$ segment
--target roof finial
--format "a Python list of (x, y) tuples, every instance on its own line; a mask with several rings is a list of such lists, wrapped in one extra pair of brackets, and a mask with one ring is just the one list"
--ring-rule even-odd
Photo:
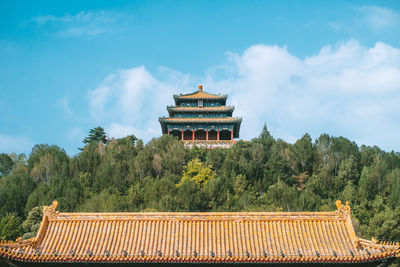
[(201, 93), (203, 90), (203, 86), (201, 85), (200, 86), (199, 84), (198, 89)]
[(351, 209), (348, 201), (347, 200), (344, 206), (340, 200), (337, 200), (335, 203), (337, 207), (337, 212), (344, 214), (349, 214), (351, 213)]
[(58, 201), (54, 200), (50, 206), (44, 206), (43, 209), (43, 215), (48, 216), (49, 219), (51, 219), (55, 218), (57, 213)]

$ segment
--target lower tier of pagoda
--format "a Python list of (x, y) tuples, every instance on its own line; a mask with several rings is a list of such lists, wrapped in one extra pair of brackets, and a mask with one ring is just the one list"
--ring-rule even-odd
[(168, 130), (168, 134), (171, 135), (178, 137), (180, 140), (185, 141), (229, 141), (234, 139), (234, 131), (232, 130), (222, 130), (216, 129), (218, 130)]

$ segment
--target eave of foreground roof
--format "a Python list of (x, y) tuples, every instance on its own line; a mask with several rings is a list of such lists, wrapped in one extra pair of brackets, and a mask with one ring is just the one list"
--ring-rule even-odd
[(367, 262), (400, 256), (400, 243), (381, 243), (358, 238), (355, 234), (350, 217), (350, 206), (337, 202), (337, 212), (201, 212), (137, 213), (59, 213), (56, 209), (58, 204), (55, 200), (52, 205), (44, 208), (42, 221), (37, 237), (27, 240), (0, 244), (0, 257), (11, 261), (33, 262), (102, 263), (106, 262), (115, 263), (245, 263), (350, 263)]

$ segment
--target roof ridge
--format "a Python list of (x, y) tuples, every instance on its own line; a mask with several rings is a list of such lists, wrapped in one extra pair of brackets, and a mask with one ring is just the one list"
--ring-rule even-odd
[(180, 98), (193, 98), (197, 95), (201, 95), (198, 97), (201, 98), (200, 96), (207, 97), (205, 96), (210, 96), (214, 98), (227, 98), (227, 95), (225, 94), (214, 94), (203, 91), (196, 91), (191, 93), (185, 94), (173, 95), (174, 100), (175, 99)]
[[(215, 263), (219, 262), (250, 263), (341, 263), (346, 262), (351, 263), (377, 261), (400, 256), (400, 243), (371, 241), (351, 236), (352, 227), (350, 223), (350, 206), (337, 201), (338, 210), (325, 212), (154, 212), (106, 213), (57, 213), (58, 202), (54, 201), (51, 205), (44, 208), (42, 224), (35, 242), (27, 241), (19, 241), (12, 245), (0, 244), (0, 260), (47, 262), (91, 263), (102, 262), (132, 262), (145, 263), (187, 262), (200, 263), (204, 262)], [(127, 222), (123, 220), (123, 215), (136, 215), (139, 220)], [(213, 221), (216, 215), (234, 220)], [(240, 239), (246, 239), (246, 246), (241, 246), (235, 242)], [(271, 223), (262, 219), (273, 217), (280, 221)], [(168, 221), (151, 221), (152, 216)], [(334, 218), (334, 222), (325, 222), (327, 218)], [(84, 217), (89, 214), (93, 215), (89, 219)], [(195, 218), (205, 218), (205, 221), (200, 221)], [(182, 218), (187, 220), (174, 220), (174, 218)], [(219, 246), (222, 239), (223, 248)], [(185, 241), (188, 245), (181, 246)], [(112, 214), (116, 217), (106, 217)]]
[(315, 217), (340, 215), (338, 216), (342, 217), (347, 217), (350, 213), (351, 209), (347, 200), (344, 206), (340, 200), (336, 200), (337, 211), (316, 211), (285, 211), (281, 212), (267, 211), (230, 211), (226, 212), (222, 211), (189, 211), (177, 212), (173, 211), (161, 212), (95, 212), (61, 212), (61, 213), (57, 210), (59, 203), (55, 199), (50, 206), (43, 206), (43, 217), (46, 217), (50, 220), (56, 219), (61, 216), (66, 215), (100, 215), (98, 214), (107, 215), (127, 215), (150, 216), (154, 215), (171, 216), (197, 216), (201, 217), (206, 216), (231, 217), (242, 216), (250, 216), (263, 217), (272, 215), (278, 218), (281, 216), (285, 217), (298, 216), (300, 217), (305, 215)]
[(43, 209), (43, 218), (38, 231), (36, 237), (32, 238), (32, 245), (36, 246), (39, 245), (44, 238), (46, 231), (47, 228), (50, 220), (56, 219), (59, 213), (57, 210), (59, 204), (58, 201), (54, 200), (50, 206), (44, 206)]

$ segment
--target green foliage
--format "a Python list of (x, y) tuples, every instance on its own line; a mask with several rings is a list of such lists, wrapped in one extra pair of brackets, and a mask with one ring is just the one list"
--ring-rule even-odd
[(270, 186), (266, 194), (266, 198), (270, 200), (277, 211), (283, 210), (286, 211), (291, 211), (296, 210), (296, 208), (295, 204), (298, 197), (298, 193), (296, 189), (293, 187), (288, 186), (288, 185), (280, 180), (278, 180), (276, 184)]
[(29, 175), (26, 170), (22, 170), (18, 172), (12, 172), (12, 174), (8, 176), (3, 177), (0, 181), (0, 216), (3, 216), (7, 213), (15, 213), (20, 217), (24, 216), (24, 211), (25, 205), (30, 195), (35, 187), (35, 184), (33, 180)]
[(204, 187), (209, 181), (214, 179), (215, 178), (215, 174), (212, 170), (210, 166), (208, 166), (203, 163), (197, 158), (196, 158), (191, 161), (185, 166), (183, 168), (184, 172), (183, 170), (182, 178), (177, 186), (178, 187), (182, 186), (185, 183), (191, 181), (189, 182), (194, 182), (198, 188), (204, 188)]
[(312, 143), (312, 140), (309, 134), (305, 134), (301, 139), (297, 140), (295, 144), (293, 146), (294, 156), (296, 167), (297, 174), (298, 173), (300, 173), (305, 172), (309, 174), (311, 174), (312, 173), (315, 154), (315, 149)]
[(19, 218), (16, 214), (12, 213), (6, 213), (0, 220), (0, 240), (13, 240), (20, 236), (22, 231), (21, 224), (21, 222)]
[(0, 177), (4, 175), (6, 175), (10, 174), (10, 172), (14, 164), (11, 157), (4, 153), (0, 153)]
[(359, 182), (360, 191), (359, 189), (361, 199), (367, 200), (368, 199), (372, 199), (378, 194), (382, 193), (387, 187), (386, 178), (388, 167), (386, 163), (383, 159), (376, 158), (372, 165), (363, 168)]
[(246, 177), (242, 174), (240, 174), (236, 176), (234, 181), (233, 188), (236, 197), (239, 198), (244, 194), (246, 189), (247, 185)]
[(388, 191), (388, 201), (392, 208), (399, 207), (400, 207), (400, 169), (398, 168), (394, 168), (387, 176), (387, 180), (388, 188), (390, 188)]
[(90, 132), (84, 150), (70, 158), (61, 147), (42, 144), (34, 146), (28, 158), (24, 155), (0, 154), (1, 177), (0, 182), (0, 218), (4, 225), (22, 224), (22, 228), (5, 226), (7, 238), (14, 238), (23, 234), (23, 239), (35, 236), (41, 221), (40, 206), (49, 205), (54, 199), (59, 201), (61, 211), (319, 211), (335, 210), (335, 200), (349, 201), (352, 207), (353, 222), (362, 237), (400, 240), (400, 153), (382, 151), (377, 147), (359, 146), (343, 137), (334, 137), (324, 134), (313, 141), (307, 133), (293, 144), (273, 138), (265, 125), (260, 135), (249, 142), (237, 142), (231, 149), (186, 149), (178, 139), (167, 135), (153, 139), (146, 144), (134, 136), (111, 140), (105, 144), (105, 130), (96, 128)]
[(377, 213), (373, 216), (370, 221), (370, 226), (368, 230), (368, 234), (370, 237), (374, 237), (378, 238), (382, 240), (398, 240), (400, 235), (400, 209), (399, 207), (393, 210), (387, 207), (379, 213)]
[[(85, 140), (81, 141), (86, 145), (94, 142), (97, 143), (101, 141), (101, 142), (105, 144), (107, 140), (107, 137), (105, 132), (103, 128), (99, 126), (99, 127), (94, 128), (89, 131), (89, 135), (83, 139)], [(135, 138), (137, 137), (131, 136)]]
[(21, 237), (24, 239), (32, 238), (32, 237), (36, 236), (37, 232), (38, 232), (43, 215), (42, 211), (43, 207), (35, 207), (31, 210), (30, 210), (27, 217), (21, 226), (24, 232), (25, 232), (23, 236)]
[(34, 207), (33, 209), (29, 211), (28, 215), (24, 222), (21, 224), (22, 228), (25, 232), (29, 232), (32, 231), (32, 227), (36, 225), (42, 221), (43, 214), (42, 211), (43, 207)]
[[(27, 164), (30, 171), (38, 164), (42, 161), (42, 164), (44, 164), (43, 168), (50, 171), (52, 170), (52, 164), (57, 164), (69, 161), (69, 158), (65, 151), (59, 147), (55, 145), (50, 146), (46, 144), (40, 144), (34, 146), (28, 160)], [(54, 167), (57, 168), (61, 167), (58, 165)], [(52, 161), (48, 163), (46, 161)]]
[(121, 211), (125, 210), (125, 201), (123, 197), (118, 191), (112, 188), (109, 188), (102, 191), (98, 194), (94, 195), (90, 198), (84, 203), (80, 206), (78, 208), (79, 211), (92, 212), (97, 212), (101, 211), (106, 212), (117, 211)]

